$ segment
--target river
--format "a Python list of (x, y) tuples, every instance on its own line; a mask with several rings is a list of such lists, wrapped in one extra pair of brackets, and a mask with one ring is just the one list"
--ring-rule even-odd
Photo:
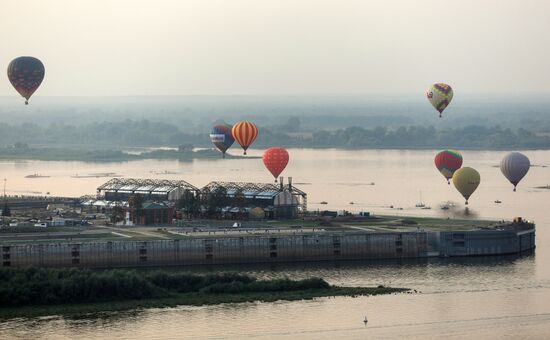
[[(229, 267), (232, 269), (266, 277), (288, 276), (294, 278), (321, 276), (335, 285), (388, 285), (416, 289), (422, 293), (369, 297), (344, 297), (288, 302), (232, 304), (202, 307), (181, 307), (86, 315), (70, 318), (57, 315), (39, 318), (5, 320), (0, 323), (0, 338), (119, 338), (123, 339), (206, 338), (299, 338), (310, 339), (345, 338), (548, 338), (550, 331), (550, 217), (546, 210), (550, 208), (550, 189), (535, 189), (550, 183), (550, 151), (524, 151), (534, 165), (515, 192), (496, 166), (505, 153), (492, 151), (463, 151), (464, 165), (477, 169), (481, 175), (481, 185), (471, 198), (469, 208), (465, 209), (464, 200), (444, 179), (433, 166), (435, 151), (397, 150), (328, 150), (290, 149), (290, 162), (283, 176), (292, 176), (294, 185), (307, 192), (309, 209), (368, 211), (381, 214), (507, 219), (520, 215), (537, 223), (537, 248), (534, 253), (521, 256), (434, 260), (327, 263)], [(117, 163), (18, 161), (1, 161), (0, 166), (1, 176), (7, 178), (7, 192), (13, 194), (89, 195), (109, 177), (89, 177), (111, 172), (125, 177), (183, 179), (200, 188), (211, 181), (242, 181), (265, 182), (274, 180), (263, 167), (261, 159), (221, 159), (186, 162), (149, 160)], [(423, 210), (414, 207), (421, 200), (433, 209)], [(441, 210), (440, 206), (449, 202), (454, 205), (450, 210)], [(32, 173), (50, 177), (24, 178)], [(249, 155), (261, 155), (261, 150), (250, 150)], [(366, 326), (362, 322), (366, 314), (369, 320)], [(195, 270), (219, 270), (215, 267)]]

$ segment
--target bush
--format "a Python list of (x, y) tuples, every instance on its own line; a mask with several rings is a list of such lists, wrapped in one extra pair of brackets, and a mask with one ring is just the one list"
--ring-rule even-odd
[(0, 268), (0, 306), (6, 307), (71, 303), (80, 303), (167, 297), (177, 293), (234, 294), (252, 292), (275, 292), (330, 288), (329, 283), (319, 278), (313, 278), (302, 280), (279, 279), (271, 280), (258, 280), (252, 276), (235, 273), (224, 273), (201, 275), (188, 273), (163, 271), (159, 270), (148, 272), (132, 270), (114, 270), (96, 271), (75, 268), (67, 269), (26, 268), (22, 269), (10, 268)]

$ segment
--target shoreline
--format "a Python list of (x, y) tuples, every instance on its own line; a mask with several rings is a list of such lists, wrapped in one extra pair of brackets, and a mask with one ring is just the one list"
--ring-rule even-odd
[(157, 298), (134, 299), (117, 301), (107, 301), (88, 303), (78, 303), (47, 305), (33, 305), (18, 307), (0, 307), (0, 319), (6, 320), (12, 318), (62, 315), (66, 316), (105, 312), (111, 312), (146, 309), (151, 308), (171, 308), (181, 306), (207, 306), (224, 304), (264, 302), (310, 300), (329, 297), (348, 297), (369, 296), (416, 292), (408, 288), (380, 287), (348, 287), (332, 286), (324, 289), (313, 289), (283, 292), (257, 292), (233, 294), (207, 294), (195, 293), (175, 294), (171, 297)]
[[(197, 151), (181, 152), (174, 150), (159, 150), (149, 151), (138, 154), (132, 154), (124, 152), (119, 149), (82, 149), (50, 146), (45, 147), (33, 148), (19, 150), (5, 147), (0, 147), (0, 160), (25, 161), (75, 161), (88, 162), (111, 163), (147, 160), (170, 160), (191, 161), (196, 159), (201, 160), (214, 160), (223, 159), (222, 154), (216, 150), (203, 146), (208, 149)], [(451, 146), (439, 146), (413, 147), (409, 146), (367, 147), (321, 146), (286, 146), (280, 145), (288, 149), (311, 150), (330, 150), (353, 151), (430, 151), (450, 148), (465, 151), (475, 151), (506, 152), (511, 150), (530, 151), (546, 151), (550, 150), (550, 145), (546, 148), (516, 148), (512, 147), (506, 148), (486, 148)], [(258, 156), (243, 156), (238, 148), (227, 153), (225, 158), (230, 159), (256, 159), (261, 158)], [(268, 146), (257, 146), (258, 151), (268, 148)], [(230, 152), (236, 151), (234, 155)]]

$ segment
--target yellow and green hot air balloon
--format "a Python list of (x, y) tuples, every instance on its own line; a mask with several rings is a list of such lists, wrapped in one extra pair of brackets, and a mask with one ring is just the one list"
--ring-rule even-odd
[(447, 107), (450, 103), (453, 97), (453, 90), (450, 85), (442, 83), (436, 83), (429, 87), (426, 93), (427, 98), (435, 109), (439, 112), (439, 117), (441, 118), (443, 112)]
[(480, 174), (475, 169), (468, 167), (464, 167), (457, 170), (453, 175), (452, 179), (453, 183), (456, 188), (462, 195), (466, 200), (465, 204), (468, 205), (468, 199), (478, 187), (480, 183)]

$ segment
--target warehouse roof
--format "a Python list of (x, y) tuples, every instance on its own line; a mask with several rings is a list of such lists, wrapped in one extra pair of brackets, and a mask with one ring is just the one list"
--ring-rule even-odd
[(123, 178), (114, 178), (97, 188), (98, 192), (114, 191), (119, 192), (137, 193), (156, 194), (165, 194), (179, 188), (183, 188), (192, 191), (198, 192), (199, 189), (185, 181), (181, 180), (163, 180), (145, 179)]
[[(238, 191), (242, 191), (242, 192), (246, 198), (272, 199), (281, 192), (280, 186), (272, 183), (257, 183), (235, 182), (210, 182), (209, 184), (202, 188), (202, 191), (214, 191), (218, 188), (224, 188), (229, 196), (235, 195)], [(291, 194), (304, 196), (307, 194), (294, 186), (292, 188)], [(285, 188), (289, 188), (286, 185)]]

